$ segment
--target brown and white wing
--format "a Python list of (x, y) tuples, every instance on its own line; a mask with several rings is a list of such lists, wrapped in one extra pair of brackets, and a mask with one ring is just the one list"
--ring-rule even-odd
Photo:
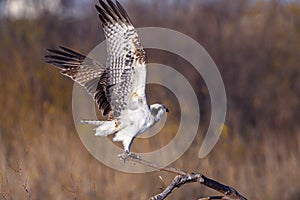
[(49, 55), (45, 55), (46, 62), (60, 69), (62, 74), (69, 77), (73, 80), (78, 83), (86, 89), (89, 94), (93, 97), (97, 104), (100, 111), (103, 116), (107, 115), (111, 110), (111, 108), (105, 94), (106, 90), (107, 73), (105, 71), (105, 66), (93, 59), (89, 58), (74, 51), (64, 47), (60, 47), (60, 50), (54, 50), (48, 49)]
[(127, 109), (131, 100), (133, 94), (145, 100), (145, 98), (146, 57), (145, 52), (140, 42), (138, 35), (129, 18), (127, 13), (117, 0), (116, 4), (109, 0), (106, 3), (100, 0), (100, 6), (96, 5), (102, 25), (106, 39), (107, 47), (107, 61), (106, 65), (107, 79), (106, 97), (114, 113), (114, 117), (118, 117), (122, 111)]

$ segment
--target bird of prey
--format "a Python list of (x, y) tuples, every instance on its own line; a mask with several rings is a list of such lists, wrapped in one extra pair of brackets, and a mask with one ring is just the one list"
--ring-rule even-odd
[(113, 141), (118, 141), (123, 143), (125, 153), (129, 154), (131, 145), (135, 137), (141, 134), (150, 128), (159, 121), (168, 110), (164, 105), (158, 104), (153, 104), (148, 106), (145, 93), (146, 75), (146, 55), (136, 31), (132, 24), (130, 19), (125, 10), (118, 1), (113, 2), (110, 0), (105, 1), (99, 0), (100, 5), (95, 5), (98, 12), (106, 40), (107, 48), (107, 60), (105, 65), (95, 60), (62, 46), (59, 50), (47, 49), (49, 54), (45, 56), (46, 62), (60, 69), (62, 74), (69, 77), (76, 82), (83, 86), (94, 99), (102, 115), (107, 118), (106, 121), (90, 120), (81, 120), (82, 123), (98, 126), (95, 130), (95, 136), (107, 136), (115, 133)]

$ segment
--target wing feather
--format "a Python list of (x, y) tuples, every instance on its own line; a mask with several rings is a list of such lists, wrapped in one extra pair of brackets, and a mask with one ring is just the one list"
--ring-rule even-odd
[(99, 109), (104, 117), (112, 110), (105, 95), (106, 91), (106, 84), (107, 74), (105, 71), (105, 66), (97, 61), (80, 54), (74, 51), (64, 47), (60, 47), (60, 50), (47, 49), (50, 54), (45, 56), (47, 63), (51, 64), (60, 69), (62, 74), (69, 77), (73, 80), (78, 83), (86, 89), (89, 94), (93, 97), (97, 104)]
[(145, 93), (146, 65), (146, 56), (136, 31), (132, 24), (128, 14), (117, 0), (115, 4), (112, 0), (107, 0), (107, 4), (103, 0), (99, 0), (100, 5), (95, 5), (103, 28), (106, 40), (108, 57), (105, 66), (96, 61), (67, 48), (61, 46), (59, 50), (54, 50), (48, 49), (49, 55), (46, 55), (46, 62), (60, 68), (62, 74), (69, 77), (84, 87), (94, 99), (103, 115), (109, 114), (109, 118), (118, 117), (129, 105), (133, 100), (132, 95), (137, 96), (146, 102)]
[[(107, 0), (107, 4), (103, 0), (99, 0), (100, 6), (96, 5), (102, 25), (106, 39), (108, 56), (106, 65), (107, 77), (107, 88), (106, 95), (109, 102), (116, 117), (120, 115), (120, 113), (128, 107), (132, 93), (134, 92), (134, 83), (142, 83), (144, 89), (145, 82), (144, 78), (147, 69), (141, 70), (137, 74), (137, 68), (145, 68), (146, 64), (146, 59), (145, 52), (141, 44), (137, 33), (131, 22), (130, 18), (125, 10), (117, 0), (114, 4), (111, 0)], [(144, 96), (144, 90), (141, 95)], [(141, 81), (136, 79), (144, 79)]]

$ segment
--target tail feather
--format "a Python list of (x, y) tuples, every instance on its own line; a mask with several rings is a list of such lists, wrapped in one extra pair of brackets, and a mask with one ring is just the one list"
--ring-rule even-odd
[(106, 121), (92, 120), (81, 120), (81, 123), (86, 124), (93, 125), (97, 125), (97, 126), (101, 125)]
[(99, 126), (93, 130), (95, 130), (95, 136), (107, 136), (115, 133), (119, 131), (121, 127), (121, 124), (117, 121), (115, 120), (111, 121), (107, 121), (89, 120), (81, 120), (81, 123), (89, 124), (90, 125), (94, 125)]
[(126, 152), (130, 152), (130, 148), (134, 139), (135, 135), (132, 133), (136, 133), (137, 131), (136, 129), (130, 128), (126, 122), (122, 121), (115, 120), (109, 121), (89, 120), (81, 120), (81, 123), (98, 126), (98, 127), (94, 129), (95, 131), (95, 136), (107, 136), (112, 134), (116, 134), (114, 138), (113, 137), (113, 141), (118, 141), (123, 143), (124, 149)]

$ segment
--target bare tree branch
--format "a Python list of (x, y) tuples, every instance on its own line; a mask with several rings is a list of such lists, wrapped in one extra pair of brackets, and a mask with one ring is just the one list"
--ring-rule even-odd
[(248, 200), (243, 196), (238, 192), (238, 191), (231, 187), (218, 182), (212, 179), (208, 178), (202, 174), (200, 173), (188, 173), (180, 169), (178, 169), (171, 167), (165, 167), (161, 165), (147, 161), (142, 159), (138, 156), (134, 154), (129, 154), (128, 156), (124, 158), (126, 161), (130, 161), (159, 170), (160, 171), (164, 171), (172, 173), (177, 174), (171, 183), (164, 190), (164, 191), (150, 198), (152, 200), (162, 200), (166, 198), (174, 189), (178, 188), (183, 185), (188, 183), (192, 183), (196, 182), (215, 190), (223, 194), (225, 196), (212, 196), (207, 198), (203, 198), (199, 200), (212, 199), (216, 199), (239, 200)]

